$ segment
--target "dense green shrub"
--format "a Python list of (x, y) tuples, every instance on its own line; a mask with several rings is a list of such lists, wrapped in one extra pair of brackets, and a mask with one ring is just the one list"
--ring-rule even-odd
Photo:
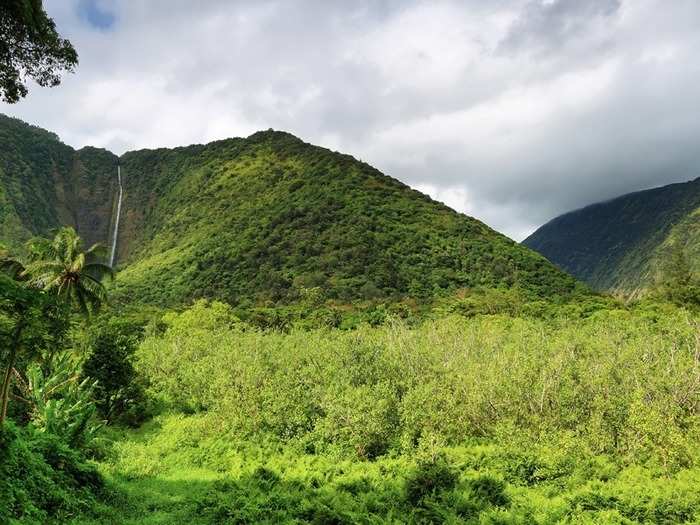
[(501, 480), (496, 478), (491, 475), (481, 475), (469, 481), (469, 485), (472, 494), (475, 499), (482, 501), (495, 506), (507, 506), (511, 500), (505, 492), (506, 484)]
[(223, 305), (200, 303), (190, 310), (169, 316), (165, 334), (148, 337), (137, 351), (139, 366), (150, 382), (152, 394), (189, 410), (206, 410), (239, 436), (268, 433), (283, 439), (301, 438), (315, 448), (339, 447), (369, 459), (393, 450), (413, 449), (425, 436), (438, 436), (448, 444), (501, 435), (512, 439), (504, 429), (511, 428), (535, 440), (565, 432), (594, 452), (618, 454), (630, 461), (654, 462), (669, 472), (687, 465), (694, 453), (694, 440), (698, 437), (700, 405), (695, 390), (699, 377), (697, 322), (684, 311), (675, 308), (650, 325), (646, 311), (620, 310), (595, 312), (584, 318), (540, 320), (499, 316), (451, 317), (408, 328), (396, 323), (352, 331), (324, 330), (263, 333), (232, 322), (224, 314), (221, 324), (216, 319), (228, 310)]
[(86, 358), (82, 366), (82, 376), (96, 383), (92, 393), (101, 418), (113, 422), (117, 421), (133, 425), (143, 421), (149, 412), (145, 409), (144, 387), (132, 363), (132, 356), (143, 335), (143, 327), (141, 322), (113, 317), (106, 317), (89, 327), (82, 343), (85, 347)]
[(455, 469), (451, 466), (443, 455), (425, 460), (420, 462), (412, 473), (408, 477), (406, 481), (406, 497), (411, 504), (416, 505), (422, 502), (424, 498), (454, 489), (458, 481), (459, 476)]
[(91, 447), (97, 438), (101, 424), (96, 419), (96, 408), (93, 398), (96, 382), (90, 383), (89, 379), (80, 379), (74, 362), (68, 354), (59, 354), (45, 366), (51, 371), (45, 374), (40, 366), (33, 364), (29, 366), (26, 372), (27, 379), (24, 394), (31, 407), (31, 424), (39, 430), (57, 436), (74, 449), (85, 449)]
[(49, 523), (52, 519), (58, 522), (66, 520), (77, 512), (90, 513), (91, 506), (104, 489), (103, 482), (94, 467), (86, 463), (84, 459), (55, 436), (42, 432), (38, 432), (29, 427), (21, 429), (8, 422), (0, 431), (0, 522), (8, 523), (37, 524)]
[(561, 306), (568, 314), (462, 313), (409, 325), (395, 316), (376, 327), (364, 322), (356, 329), (264, 330), (241, 321), (228, 305), (199, 301), (183, 312), (168, 314), (150, 328), (135, 354), (134, 367), (148, 379), (148, 394), (171, 408), (136, 431), (119, 431), (102, 467), (129, 498), (92, 523), (479, 523), (693, 523), (700, 519), (700, 470), (699, 329), (697, 316), (672, 305), (646, 302), (629, 308), (608, 300)]
[(700, 469), (694, 467), (667, 474), (652, 465), (627, 465), (614, 455), (596, 455), (565, 435), (550, 436), (547, 443), (518, 438), (511, 443), (500, 438), (452, 447), (422, 442), (418, 453), (390, 454), (368, 461), (337, 454), (308, 453), (291, 443), (282, 443), (259, 436), (256, 440), (244, 440), (225, 430), (211, 413), (191, 416), (161, 415), (139, 431), (131, 432), (116, 443), (112, 461), (104, 466), (130, 497), (101, 519), (84, 523), (122, 523), (133, 525), (176, 523), (315, 523), (532, 523), (543, 524), (566, 523), (696, 523), (700, 515)]

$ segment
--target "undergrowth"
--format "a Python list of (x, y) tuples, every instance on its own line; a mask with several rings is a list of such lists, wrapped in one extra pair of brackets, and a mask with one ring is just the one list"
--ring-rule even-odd
[(19, 428), (8, 422), (0, 431), (0, 523), (35, 524), (62, 523), (79, 514), (90, 514), (98, 496), (106, 496), (103, 480), (93, 465), (89, 464), (79, 453), (69, 447), (56, 436), (35, 430), (31, 427)]
[(700, 494), (696, 489), (700, 480), (700, 468), (683, 468), (670, 475), (649, 467), (622, 464), (615, 456), (592, 454), (561, 439), (526, 448), (493, 439), (451, 447), (425, 442), (412, 454), (388, 454), (372, 461), (360, 460), (338, 453), (310, 454), (298, 444), (273, 440), (254, 442), (241, 440), (230, 434), (211, 435), (209, 416), (172, 414), (160, 416), (137, 432), (130, 431), (116, 441), (110, 459), (101, 466), (106, 478), (126, 496), (123, 503), (111, 509), (104, 507), (100, 516), (75, 521), (79, 523), (170, 524), (306, 523), (329, 524), (376, 523), (539, 523), (695, 523), (700, 516)]
[(145, 376), (148, 394), (164, 411), (138, 430), (110, 430), (112, 442), (99, 469), (122, 499), (75, 523), (223, 523), (316, 523), (320, 524), (383, 523), (574, 524), (697, 523), (700, 518), (699, 418), (700, 348), (697, 319), (682, 310), (647, 307), (592, 312), (587, 318), (543, 320), (503, 316), (449, 317), (408, 327), (398, 320), (378, 327), (363, 326), (353, 331), (331, 330), (263, 332), (239, 321), (225, 305), (200, 303), (185, 312), (170, 315), (146, 330), (147, 336), (136, 352), (136, 366)]

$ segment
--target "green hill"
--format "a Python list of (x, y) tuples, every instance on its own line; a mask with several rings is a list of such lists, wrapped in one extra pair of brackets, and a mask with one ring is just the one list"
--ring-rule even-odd
[(633, 293), (652, 284), (663, 268), (672, 247), (680, 246), (696, 272), (700, 272), (700, 178), (691, 181), (628, 194), (609, 201), (596, 204), (559, 216), (540, 228), (524, 241), (524, 245), (538, 251), (558, 266), (597, 289)]
[[(458, 213), (352, 157), (305, 143), (290, 134), (270, 130), (250, 136), (173, 149), (144, 150), (125, 153), (120, 159), (123, 183), (123, 199), (117, 250), (119, 273), (115, 293), (118, 298), (164, 305), (176, 305), (198, 297), (216, 297), (235, 304), (293, 303), (304, 288), (321, 287), (327, 298), (344, 302), (358, 299), (427, 297), (465, 287), (518, 287), (528, 294), (545, 297), (567, 294), (576, 288), (576, 282), (537, 254), (521, 246), (474, 219)], [(14, 246), (32, 234), (42, 234), (61, 224), (73, 224), (88, 241), (109, 242), (116, 208), (116, 156), (90, 147), (76, 152), (59, 141), (56, 136), (13, 119), (1, 118), (0, 131), (13, 147), (0, 151), (1, 182), (0, 241)]]

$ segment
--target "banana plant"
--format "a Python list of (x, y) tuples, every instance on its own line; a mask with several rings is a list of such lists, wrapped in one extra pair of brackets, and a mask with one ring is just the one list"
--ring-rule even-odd
[(95, 440), (103, 424), (97, 421), (95, 416), (96, 408), (92, 398), (92, 393), (98, 382), (80, 378), (75, 365), (69, 353), (63, 353), (54, 357), (49, 364), (50, 373), (46, 375), (39, 364), (31, 364), (27, 369), (23, 389), (27, 400), (32, 406), (32, 421), (35, 427), (43, 431), (60, 436), (73, 448), (84, 448), (90, 446)]

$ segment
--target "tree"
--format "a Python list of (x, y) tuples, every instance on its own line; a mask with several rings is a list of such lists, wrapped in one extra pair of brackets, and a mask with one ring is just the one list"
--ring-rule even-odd
[(71, 43), (58, 34), (53, 20), (48, 16), (43, 7), (42, 0), (3, 0), (0, 6), (0, 96), (6, 103), (15, 103), (27, 95), (26, 79), (31, 77), (38, 85), (52, 87), (60, 84), (62, 71), (72, 72), (78, 61), (78, 56)]
[(82, 241), (73, 228), (65, 227), (58, 230), (53, 240), (37, 239), (29, 242), (30, 261), (19, 275), (28, 277), (30, 285), (44, 290), (48, 293), (56, 295), (66, 302), (76, 307), (87, 316), (97, 312), (107, 299), (106, 290), (102, 282), (105, 277), (113, 277), (113, 268), (97, 260), (105, 257), (104, 247), (97, 243), (84, 252)]
[(694, 274), (682, 243), (676, 240), (669, 248), (662, 270), (662, 279), (660, 285), (662, 295), (672, 302), (682, 306), (700, 306), (700, 283)]
[(46, 349), (54, 347), (60, 343), (68, 328), (67, 316), (65, 314), (65, 308), (53, 297), (40, 290), (28, 287), (26, 283), (16, 281), (0, 272), (0, 356), (5, 365), (0, 386), (0, 427), (6, 418), (12, 376), (18, 361), (23, 360), (30, 361)]
[(144, 390), (132, 363), (133, 355), (143, 336), (143, 322), (125, 318), (103, 317), (96, 320), (85, 333), (83, 341), (88, 355), (82, 366), (82, 376), (96, 382), (92, 396), (102, 419), (135, 425), (141, 422), (146, 414), (143, 403), (145, 399)]
[(82, 247), (82, 241), (73, 228), (67, 227), (58, 230), (53, 240), (43, 239), (32, 240), (28, 245), (30, 256), (27, 265), (4, 252), (0, 254), (0, 344), (0, 349), (8, 349), (4, 360), (6, 364), (0, 388), (0, 426), (6, 417), (12, 374), (19, 356), (34, 357), (44, 346), (57, 347), (55, 339), (62, 329), (55, 322), (61, 315), (52, 314), (52, 310), (75, 305), (86, 317), (97, 312), (106, 299), (106, 291), (102, 282), (104, 277), (113, 275), (112, 267), (94, 260), (103, 255), (101, 245), (94, 245), (85, 252)]

